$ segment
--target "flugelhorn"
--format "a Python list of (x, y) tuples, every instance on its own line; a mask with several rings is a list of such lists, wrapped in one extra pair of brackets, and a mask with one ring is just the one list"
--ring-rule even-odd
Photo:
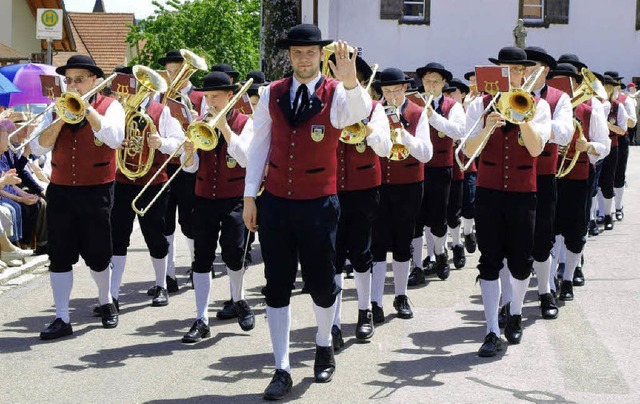
[[(329, 59), (335, 52), (335, 47), (338, 42), (334, 42), (327, 45), (322, 48), (323, 55), (322, 74), (328, 77), (333, 77), (331, 70), (329, 66)], [(347, 49), (349, 53), (355, 53), (356, 49), (348, 45)]]
[[(16, 152), (24, 148), (29, 143), (38, 137), (52, 126), (61, 120), (70, 124), (76, 124), (80, 122), (85, 118), (86, 112), (85, 102), (109, 84), (118, 74), (114, 73), (108, 77), (85, 94), (81, 96), (77, 93), (68, 91), (61, 94), (54, 103), (50, 104), (46, 109), (39, 114), (35, 116), (19, 128), (12, 132), (8, 137), (8, 143), (9, 147), (12, 151)], [(33, 134), (18, 146), (14, 146), (11, 141), (12, 137), (25, 127), (54, 108), (58, 117), (51, 122), (48, 126)]]
[(215, 129), (218, 123), (233, 107), (238, 101), (248, 90), (253, 83), (253, 79), (250, 78), (225, 106), (212, 118), (205, 123), (199, 122), (195, 122), (189, 125), (187, 129), (187, 140), (180, 144), (176, 150), (170, 155), (162, 165), (150, 179), (137, 196), (133, 200), (131, 204), (133, 210), (140, 216), (144, 216), (184, 167), (186, 163), (182, 163), (173, 175), (168, 180), (151, 200), (146, 207), (138, 208), (136, 204), (156, 178), (166, 167), (172, 159), (180, 154), (187, 141), (191, 141), (194, 145), (196, 150), (210, 151), (216, 148), (218, 144), (218, 136)]

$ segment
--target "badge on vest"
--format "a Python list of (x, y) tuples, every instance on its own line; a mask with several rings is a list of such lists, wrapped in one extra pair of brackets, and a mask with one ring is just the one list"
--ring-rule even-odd
[(228, 168), (231, 169), (235, 168), (237, 166), (237, 162), (232, 156), (228, 155), (226, 157), (226, 163)]
[(444, 138), (447, 136), (442, 132), (438, 131), (437, 135), (438, 135), (439, 138)]
[(319, 142), (323, 140), (325, 132), (325, 128), (324, 125), (312, 125), (311, 130), (311, 137), (315, 142)]
[(519, 145), (521, 146), (525, 146), (524, 141), (522, 137), (522, 133), (520, 132), (518, 132), (518, 136), (517, 140)]
[(609, 119), (609, 123), (613, 125), (615, 125), (617, 120), (617, 119), (613, 117)]
[(364, 142), (360, 142), (355, 145), (357, 153), (364, 153), (366, 149), (366, 144)]
[(104, 145), (104, 143), (103, 142), (99, 140), (94, 136), (94, 142), (95, 146), (100, 147)]

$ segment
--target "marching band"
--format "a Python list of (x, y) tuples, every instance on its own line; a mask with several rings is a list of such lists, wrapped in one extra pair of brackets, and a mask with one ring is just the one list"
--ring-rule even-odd
[[(196, 311), (195, 321), (181, 342), (194, 343), (210, 336), (208, 309), (218, 242), (229, 280), (229, 299), (217, 314), (218, 319), (236, 318), (243, 332), (255, 328), (255, 316), (244, 295), (244, 280), (256, 231), (264, 261), (266, 313), (276, 370), (263, 395), (268, 400), (285, 398), (293, 384), (289, 353), (292, 311), (291, 294), (299, 267), (316, 319), (314, 378), (317, 383), (330, 382), (337, 367), (334, 355), (344, 344), (341, 323), (343, 272), (347, 259), (353, 267), (358, 310), (355, 340), (368, 341), (384, 320), (384, 289), (390, 252), (394, 291), (393, 306), (399, 319), (413, 318), (408, 286), (420, 287), (431, 274), (444, 281), (451, 275), (447, 243), (450, 233), (453, 268), (462, 270), (467, 264), (465, 253), (480, 252), (478, 277), (487, 329), (477, 355), (492, 358), (502, 349), (501, 328), (509, 344), (520, 344), (523, 338), (522, 305), (532, 274), (536, 277), (541, 316), (550, 320), (560, 317), (557, 300), (574, 300), (573, 287), (585, 284), (583, 252), (588, 238), (598, 235), (600, 216), (607, 232), (623, 219), (623, 197), (629, 144), (628, 131), (637, 124), (635, 97), (623, 94), (624, 83), (617, 72), (592, 73), (576, 55), (566, 54), (556, 60), (541, 47), (502, 48), (490, 66), (481, 66), (458, 79), (438, 61), (415, 69), (419, 87), (400, 68), (388, 67), (379, 72), (345, 42), (325, 39), (315, 25), (299, 24), (277, 43), (292, 63), (292, 75), (269, 83), (260, 71), (251, 72), (243, 83), (230, 64), (215, 64), (199, 89), (188, 80), (195, 70), (208, 70), (205, 61), (187, 50), (172, 50), (157, 62), (167, 69), (160, 73), (143, 66), (121, 69), (108, 78), (89, 56), (75, 55), (56, 71), (68, 86), (28, 140), (32, 155), (52, 154), (51, 183), (46, 191), (51, 283), (56, 319), (39, 335), (47, 341), (73, 334), (68, 305), (73, 282), (72, 267), (82, 256), (98, 288), (98, 313), (105, 328), (118, 327), (120, 292), (136, 212), (155, 274), (151, 306), (167, 306), (169, 294), (179, 290), (175, 272), (176, 217), (189, 246)], [(102, 94), (102, 90), (120, 75), (137, 82), (137, 92), (116, 99)], [(505, 77), (504, 82), (490, 82), (490, 73)]]

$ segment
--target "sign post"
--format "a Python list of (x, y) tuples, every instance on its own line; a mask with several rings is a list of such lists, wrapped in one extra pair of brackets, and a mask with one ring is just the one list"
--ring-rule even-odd
[(39, 8), (37, 11), (37, 26), (36, 39), (43, 39), (47, 40), (47, 64), (52, 64), (52, 40), (61, 40), (63, 35), (63, 9), (53, 9)]

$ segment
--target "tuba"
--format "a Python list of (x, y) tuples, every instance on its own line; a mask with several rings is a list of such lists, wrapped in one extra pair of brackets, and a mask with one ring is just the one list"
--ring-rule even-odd
[(116, 161), (118, 169), (128, 178), (132, 180), (145, 176), (150, 170), (153, 163), (155, 150), (148, 146), (148, 134), (157, 133), (157, 129), (151, 117), (140, 106), (147, 97), (152, 97), (154, 92), (160, 93), (167, 91), (167, 85), (163, 78), (153, 70), (145, 66), (137, 65), (133, 68), (133, 74), (138, 84), (138, 91), (133, 95), (128, 97), (124, 105), (125, 113), (125, 136), (126, 146), (122, 146), (117, 150)]
[(184, 97), (180, 94), (180, 90), (189, 80), (192, 75), (198, 70), (209, 70), (205, 60), (193, 52), (186, 49), (181, 49), (180, 52), (184, 60), (182, 66), (169, 85), (168, 89), (163, 95), (161, 103), (165, 106), (168, 101), (168, 97), (175, 100), (180, 99), (186, 103), (190, 110), (193, 109), (190, 101), (188, 97)]

